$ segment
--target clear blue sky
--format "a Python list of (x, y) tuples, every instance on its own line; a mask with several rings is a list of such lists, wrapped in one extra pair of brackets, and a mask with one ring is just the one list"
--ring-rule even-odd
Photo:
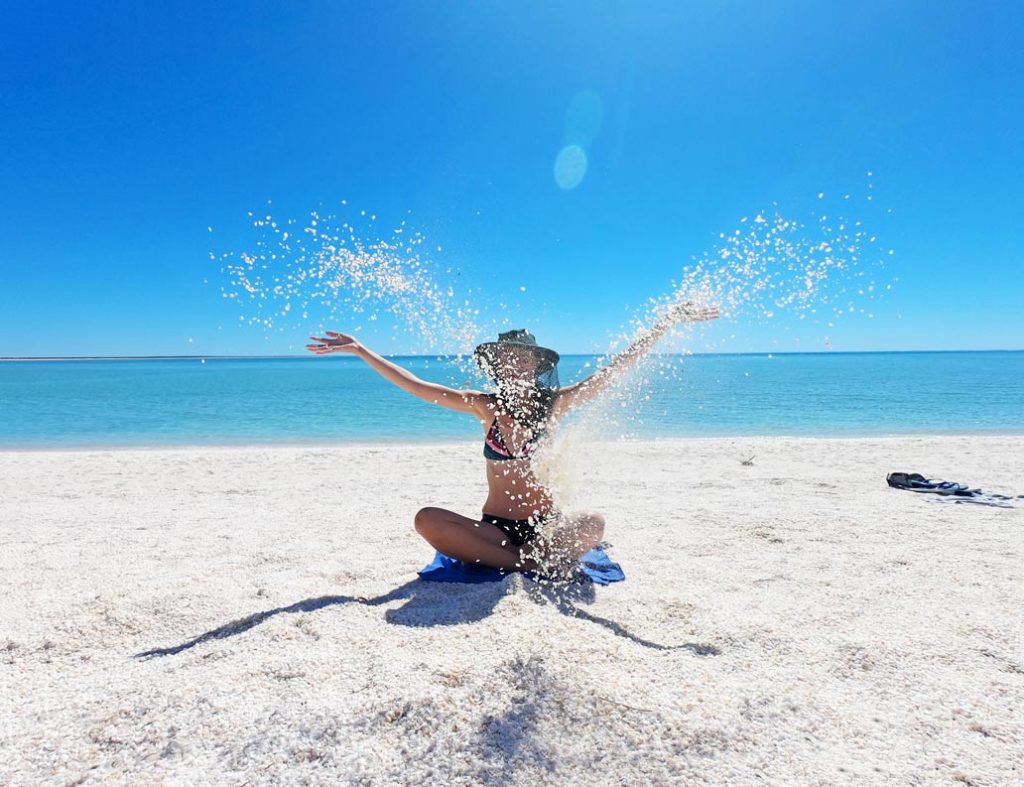
[[(250, 237), (244, 214), (273, 200), (275, 215), (300, 217), (321, 204), (374, 211), (386, 228), (408, 216), (442, 250), (434, 260), (457, 269), (462, 282), (488, 290), (476, 303), (510, 302), (541, 340), (566, 352), (600, 350), (636, 304), (664, 291), (690, 257), (704, 252), (742, 217), (775, 201), (799, 214), (818, 192), (862, 191), (870, 169), (878, 203), (893, 209), (880, 233), (897, 252), (887, 270), (900, 281), (870, 319), (850, 318), (834, 328), (781, 321), (720, 326), (708, 339), (720, 351), (820, 349), (826, 333), (834, 350), (1024, 348), (1024, 23), (1017, 3), (593, 2), (556, 3), (366, 2), (168, 4), (16, 2), (5, 6), (0, 43), (0, 355), (295, 352), (305, 332), (270, 333), (237, 324), (238, 308), (221, 298), (210, 248), (242, 248)], [(585, 89), (598, 96), (604, 119), (587, 148), (589, 168), (575, 189), (560, 188), (553, 174), (571, 99)], [(384, 351), (413, 350), (415, 342), (383, 332), (376, 340)]]

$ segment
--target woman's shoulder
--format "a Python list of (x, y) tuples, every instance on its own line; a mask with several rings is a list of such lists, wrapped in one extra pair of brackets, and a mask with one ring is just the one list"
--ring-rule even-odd
[(476, 412), (480, 417), (482, 421), (487, 420), (488, 422), (492, 420), (496, 417), (498, 409), (497, 397), (494, 393), (480, 392), (475, 392), (474, 400)]

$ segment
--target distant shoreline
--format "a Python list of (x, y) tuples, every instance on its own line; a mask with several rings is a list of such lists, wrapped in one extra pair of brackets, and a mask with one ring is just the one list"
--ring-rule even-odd
[(8, 356), (0, 357), (0, 362), (94, 361), (165, 360), (241, 360), (303, 358), (301, 355), (261, 356), (227, 355), (147, 355), (145, 356)]
[[(313, 360), (315, 356), (304, 354), (285, 355), (145, 355), (123, 356), (0, 356), (0, 363), (91, 361), (131, 361), (178, 360), (182, 361), (245, 360)], [(828, 355), (865, 355), (983, 353), (1024, 353), (1022, 349), (978, 349), (928, 350), (806, 351), (709, 352), (705, 353), (651, 353), (655, 355), (695, 357), (720, 357), (725, 356), (750, 357)], [(433, 354), (386, 354), (391, 358), (454, 358), (459, 356), (453, 353)], [(563, 353), (561, 357), (600, 357), (603, 353)]]
[[(262, 440), (254, 438), (231, 441), (192, 442), (134, 442), (20, 443), (0, 444), (0, 460), (10, 454), (95, 453), (216, 453), (236, 451), (362, 451), (403, 446), (408, 449), (453, 448), (478, 450), (479, 438), (475, 436), (414, 436), (362, 437), (316, 440), (304, 439)], [(987, 430), (970, 428), (963, 431), (940, 431), (857, 433), (723, 433), (621, 438), (607, 437), (594, 440), (595, 444), (620, 447), (653, 446), (668, 448), (681, 445), (702, 445), (716, 443), (731, 450), (739, 444), (744, 446), (758, 444), (764, 446), (804, 443), (810, 444), (831, 443), (855, 444), (872, 443), (900, 444), (908, 441), (931, 440), (1024, 440), (1024, 429), (999, 429)]]

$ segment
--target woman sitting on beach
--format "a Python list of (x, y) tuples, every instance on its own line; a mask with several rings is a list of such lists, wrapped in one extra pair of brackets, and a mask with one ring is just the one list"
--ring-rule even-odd
[[(473, 355), (484, 371), (496, 384), (496, 393), (454, 389), (422, 379), (370, 350), (351, 336), (331, 331), (306, 348), (318, 355), (345, 353), (358, 355), (387, 380), (423, 400), (477, 417), (485, 434), (483, 452), (486, 459), (488, 495), (479, 518), (473, 518), (436, 507), (421, 508), (415, 516), (415, 529), (439, 552), (467, 563), (477, 563), (505, 570), (532, 570), (570, 564), (601, 541), (605, 529), (602, 515), (590, 512), (569, 515), (559, 512), (547, 489), (536, 479), (530, 458), (538, 443), (567, 412), (591, 400), (647, 352), (676, 323), (717, 319), (718, 309), (700, 309), (689, 303), (674, 306), (657, 324), (595, 374), (578, 383), (559, 389), (556, 371), (559, 354), (538, 344), (526, 329), (500, 333), (498, 341), (480, 344)], [(552, 534), (546, 538), (539, 538), (541, 528)]]

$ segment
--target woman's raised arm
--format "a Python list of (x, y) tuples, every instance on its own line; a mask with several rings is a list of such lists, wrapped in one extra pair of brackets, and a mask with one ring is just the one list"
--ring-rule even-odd
[(559, 416), (590, 401), (607, 388), (626, 371), (651, 350), (672, 326), (679, 323), (707, 321), (717, 319), (719, 315), (718, 309), (698, 307), (691, 302), (685, 302), (674, 306), (650, 329), (614, 358), (611, 363), (584, 380), (561, 389), (555, 405), (555, 415)]
[(328, 330), (325, 337), (310, 336), (317, 344), (307, 344), (307, 349), (318, 355), (338, 353), (354, 354), (360, 357), (384, 378), (398, 387), (428, 402), (454, 410), (479, 415), (485, 403), (486, 395), (480, 392), (471, 390), (457, 390), (440, 384), (422, 380), (407, 370), (384, 358), (363, 345), (352, 336)]

